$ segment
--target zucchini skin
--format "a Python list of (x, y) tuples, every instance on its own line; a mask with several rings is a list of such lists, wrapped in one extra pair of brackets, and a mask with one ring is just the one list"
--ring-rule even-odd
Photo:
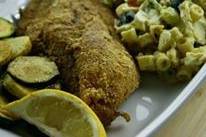
[[(8, 103), (8, 101), (5, 95), (4, 94), (3, 82), (3, 78), (5, 75), (5, 68), (1, 67), (0, 68), (0, 110), (1, 110), (1, 106), (2, 106)], [(1, 111), (0, 113), (1, 116)]]
[(56, 83), (60, 78), (60, 76), (58, 75), (54, 77), (50, 80), (46, 82), (36, 83), (28, 83), (20, 80), (14, 76), (12, 75), (8, 72), (8, 73), (12, 78), (14, 80), (21, 85), (27, 87), (37, 90), (43, 89), (46, 88), (56, 88), (52, 85), (56, 84)]
[(6, 72), (6, 66), (2, 66), (1, 68), (0, 66), (0, 80)]
[[(6, 30), (4, 30), (1, 31), (1, 29), (0, 30), (0, 39), (6, 38), (12, 36), (14, 33), (16, 28), (15, 28), (14, 24), (7, 20), (1, 17), (0, 18), (0, 28), (1, 28), (3, 28)], [(6, 29), (4, 28), (7, 27), (6, 28)]]
[(11, 76), (7, 74), (4, 78), (3, 81), (3, 85), (4, 87), (9, 93), (18, 98), (21, 98), (35, 91), (34, 89), (28, 88), (23, 86), (19, 84), (14, 80), (13, 80)]

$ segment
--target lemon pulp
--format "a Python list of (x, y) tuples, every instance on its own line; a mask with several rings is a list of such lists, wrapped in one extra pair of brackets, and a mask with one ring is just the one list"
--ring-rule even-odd
[(57, 90), (51, 89), (46, 89), (44, 90), (37, 91), (17, 101), (7, 105), (4, 108), (19, 116), (27, 121), (32, 124), (38, 127), (41, 131), (50, 136), (55, 137), (107, 137), (103, 126), (97, 117), (91, 109), (82, 101), (78, 98), (68, 93)]

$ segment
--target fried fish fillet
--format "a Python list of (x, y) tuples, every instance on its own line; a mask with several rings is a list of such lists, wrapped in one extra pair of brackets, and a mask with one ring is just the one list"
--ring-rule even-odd
[(109, 125), (119, 114), (117, 110), (120, 105), (139, 85), (139, 74), (132, 58), (118, 40), (113, 27), (113, 16), (109, 9), (108, 9), (97, 0), (31, 0), (24, 12), (23, 10), (21, 19), (18, 24), (18, 35), (30, 35), (33, 45), (33, 54), (42, 54), (48, 56), (58, 64), (64, 84), (68, 91), (73, 93), (80, 97), (84, 101), (93, 109), (105, 126)]

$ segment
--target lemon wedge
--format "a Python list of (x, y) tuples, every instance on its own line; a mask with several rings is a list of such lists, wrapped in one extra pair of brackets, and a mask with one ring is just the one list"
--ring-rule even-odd
[(11, 117), (5, 114), (6, 112), (8, 115), (8, 112), (3, 111), (5, 110), (0, 110), (0, 120), (2, 118), (13, 121), (14, 120), (16, 120)]
[(77, 97), (65, 92), (59, 90), (51, 89), (43, 89), (45, 90), (40, 90), (32, 93), (17, 101), (11, 103), (3, 107), (7, 110), (39, 128), (42, 132), (49, 136), (54, 137), (106, 137), (106, 133), (103, 126), (100, 121), (92, 110), (81, 100)]

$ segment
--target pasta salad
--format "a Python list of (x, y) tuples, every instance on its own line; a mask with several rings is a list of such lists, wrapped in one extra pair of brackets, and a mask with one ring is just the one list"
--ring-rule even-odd
[(115, 10), (118, 18), (115, 21), (115, 27), (118, 33), (120, 34), (123, 41), (132, 54), (134, 55), (137, 61), (140, 71), (149, 71), (156, 72), (165, 78), (170, 79), (170, 81), (181, 81), (190, 80), (192, 77), (200, 68), (206, 61), (206, 20), (204, 11), (204, 7), (206, 7), (206, 1), (202, 0), (191, 1), (189, 0), (182, 1), (178, 0), (138, 0), (140, 1), (132, 0), (128, 0), (119, 5)]

